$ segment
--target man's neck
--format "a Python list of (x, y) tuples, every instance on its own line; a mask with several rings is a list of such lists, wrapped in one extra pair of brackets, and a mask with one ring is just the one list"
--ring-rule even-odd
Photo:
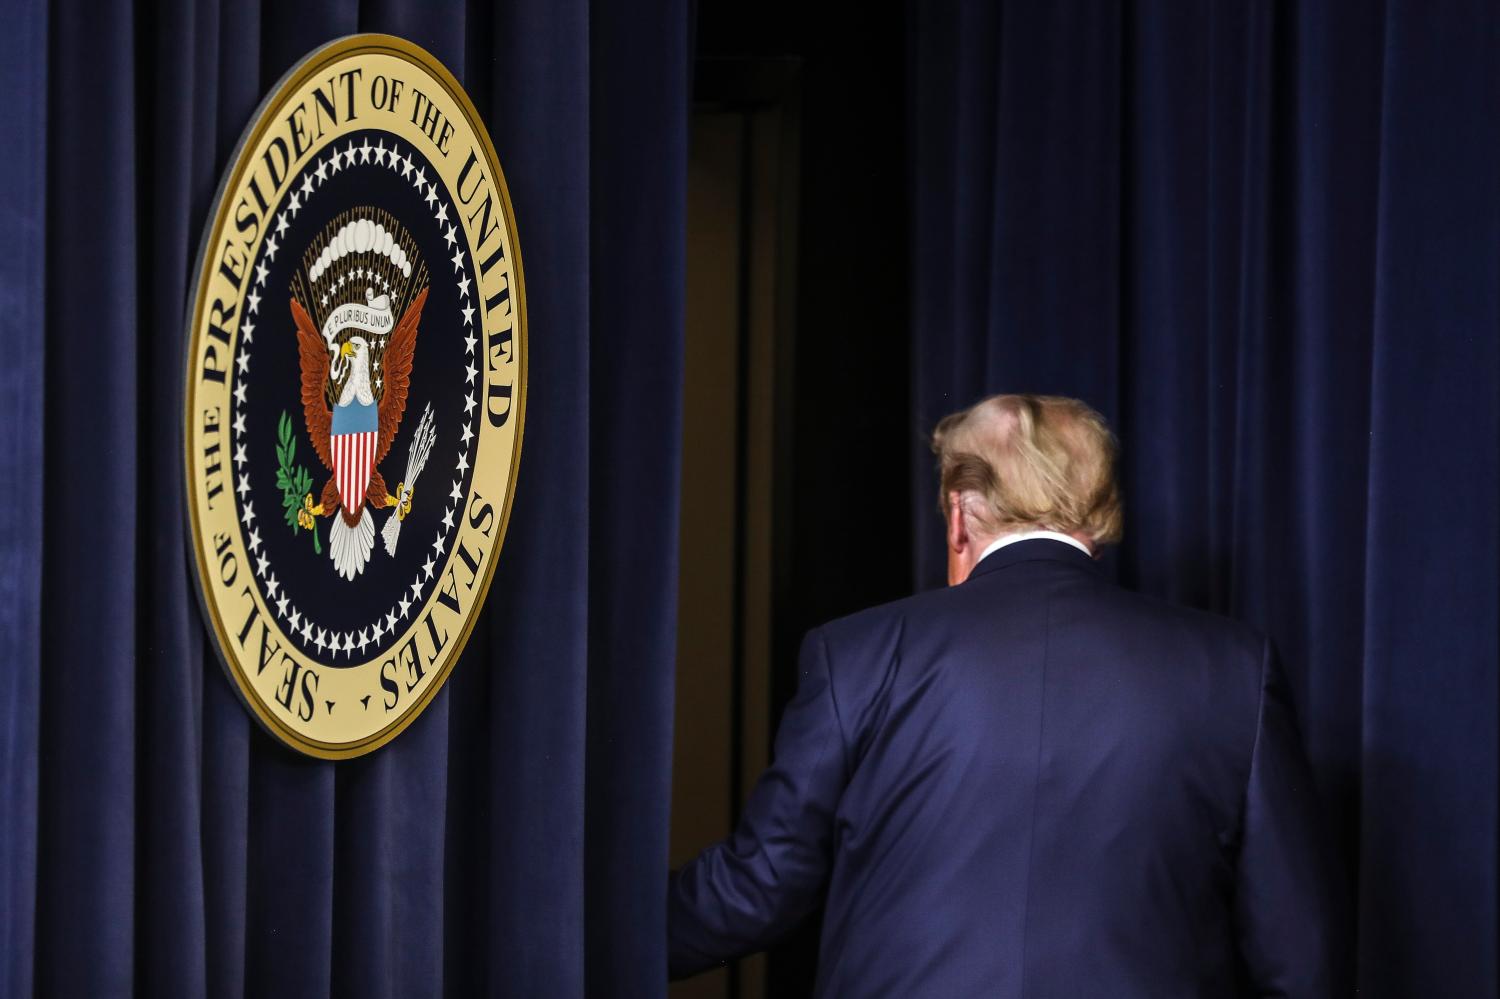
[(1051, 540), (1071, 545), (1092, 557), (1093, 553), (1088, 546), (1078, 539), (1070, 535), (1048, 530), (1028, 530), (1003, 534), (995, 538), (982, 552), (979, 559), (981, 561), (991, 554), (1011, 544), (1029, 540)]

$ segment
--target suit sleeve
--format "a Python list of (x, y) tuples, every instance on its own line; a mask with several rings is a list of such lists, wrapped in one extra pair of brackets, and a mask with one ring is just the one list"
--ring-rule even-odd
[(826, 645), (816, 630), (805, 638), (799, 660), (799, 686), (782, 719), (775, 743), (773, 763), (758, 781), (730, 838), (710, 847), (668, 879), (668, 968), (673, 978), (684, 977), (761, 948), (792, 927), (819, 903), (830, 869), (835, 810), (848, 777), (845, 744), (832, 688)]
[(1240, 954), (1257, 996), (1308, 999), (1348, 995), (1341, 876), (1326, 837), (1317, 793), (1299, 740), (1287, 686), (1268, 642), (1263, 653), (1260, 710), (1246, 793), (1236, 877), (1235, 917)]

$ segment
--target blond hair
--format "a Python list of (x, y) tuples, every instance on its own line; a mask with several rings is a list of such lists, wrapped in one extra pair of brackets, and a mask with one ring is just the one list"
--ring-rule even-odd
[(957, 493), (977, 533), (990, 537), (1020, 529), (1042, 529), (1089, 536), (1098, 545), (1116, 543), (1122, 535), (1121, 501), (1114, 474), (1117, 444), (1104, 419), (1084, 402), (1066, 397), (1027, 395), (995, 395), (938, 422), (931, 442), (940, 464), (940, 507), (946, 518), (951, 497)]

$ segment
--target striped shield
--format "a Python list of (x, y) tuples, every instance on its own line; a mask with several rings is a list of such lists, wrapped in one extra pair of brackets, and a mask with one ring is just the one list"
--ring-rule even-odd
[(335, 407), (331, 429), (331, 452), (336, 484), (342, 505), (356, 516), (362, 511), (366, 492), (374, 465), (378, 426), (378, 411), (375, 404), (361, 405), (355, 400), (348, 405)]

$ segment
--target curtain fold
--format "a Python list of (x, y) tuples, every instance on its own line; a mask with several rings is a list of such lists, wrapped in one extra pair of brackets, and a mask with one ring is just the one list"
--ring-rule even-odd
[[(296, 996), (647, 996), (663, 992), (662, 893), (668, 817), (682, 335), (683, 225), (689, 43), (687, 0), (419, 4), (415, 2), (90, 4), (64, 0), (28, 6), (7, 30), (4, 199), (0, 206), (19, 252), (0, 264), (6, 365), (1, 365), (0, 633), (10, 654), (0, 668), (0, 992), (7, 995)], [(432, 51), (463, 83), (494, 139), (514, 203), (527, 290), (530, 373), (524, 445), (510, 528), (484, 612), (445, 690), (399, 738), (368, 757), (336, 764), (301, 758), (276, 744), (248, 718), (209, 647), (189, 575), (180, 466), (183, 323), (194, 255), (220, 174), (263, 93), (309, 49), (356, 30), (397, 33)]]
[[(591, 356), (589, 473), (595, 486), (589, 536), (589, 618), (587, 770), (611, 772), (612, 780), (590, 782), (585, 793), (585, 995), (659, 995), (664, 967), (659, 958), (664, 936), (662, 865), (668, 855), (674, 671), (659, 667), (676, 661), (676, 617), (659, 609), (676, 607), (685, 261), (687, 140), (686, 117), (662, 113), (641, 115), (642, 108), (687, 110), (691, 62), (690, 14), (685, 4), (650, 7), (621, 3), (596, 9), (591, 25), (590, 132), (594, 163), (590, 181), (590, 325), (600, 332)], [(635, 36), (656, 39), (660, 54), (649, 61), (619, 40)], [(648, 734), (637, 723), (640, 717), (667, 719), (669, 723)], [(630, 266), (629, 261), (653, 261), (650, 267)], [(634, 818), (644, 807), (651, 821)]]
[[(1358, 919), (1361, 996), (1481, 996), (1496, 993), (1500, 685), (1500, 216), (1500, 131), (1492, 114), (1500, 81), (1500, 19), (1489, 5), (1214, 3), (1191, 6), (1145, 1), (1105, 12), (1091, 4), (912, 4), (913, 434), (920, 437), (944, 414), (999, 390), (1082, 396), (1108, 417), (1121, 435), (1128, 536), (1109, 564), (1127, 586), (1248, 619), (1270, 633), (1287, 663), (1309, 752), (1346, 865)], [(943, 552), (930, 454), (914, 452), (915, 557), (921, 586), (941, 584)]]
[(1419, 3), (1390, 3), (1385, 28), (1375, 252), (1375, 309), (1370, 406), (1359, 888), (1362, 902), (1361, 967), (1384, 994), (1494, 994), (1497, 990), (1497, 749), (1500, 685), (1496, 672), (1500, 593), (1500, 319), (1500, 128), (1493, 113), (1500, 90), (1500, 13), (1488, 4), (1453, 5), (1437, 15)]
[[(148, 456), (139, 427), (141, 378), (148, 369), (135, 334), (141, 299), (136, 193), (138, 184), (135, 25), (128, 7), (93, 10), (49, 10), (48, 229), (45, 330), (50, 349), (42, 369), (44, 437), (43, 508), (39, 522), (42, 570), (40, 748), (34, 983), (39, 994), (119, 994), (131, 988), (135, 964), (138, 745), (136, 670), (117, 666), (134, 658), (145, 612), (142, 518), (171, 520), (175, 494), (173, 486), (158, 487), (137, 470)], [(86, 779), (111, 793), (77, 794), (73, 779)], [(88, 67), (88, 74), (58, 73), (61, 67)], [(109, 180), (91, 175), (111, 163)]]
[(13, 98), (0, 104), (0, 142), (8, 154), (0, 158), (0, 226), (9, 235), (11, 251), (0, 256), (0, 344), (8, 356), (0, 368), (0, 436), (0, 489), (7, 498), (0, 506), (0, 635), (7, 652), (0, 660), (0, 816), (0, 907), (0, 991), (7, 995), (29, 995), (33, 987), (34, 907), (36, 876), (40, 680), (41, 543), (37, 528), (43, 513), (44, 409), (40, 373), (45, 363), (44, 311), (47, 241), (46, 123), (48, 116), (47, 10), (34, 5), (21, 8), (0, 37), (0, 91)]

